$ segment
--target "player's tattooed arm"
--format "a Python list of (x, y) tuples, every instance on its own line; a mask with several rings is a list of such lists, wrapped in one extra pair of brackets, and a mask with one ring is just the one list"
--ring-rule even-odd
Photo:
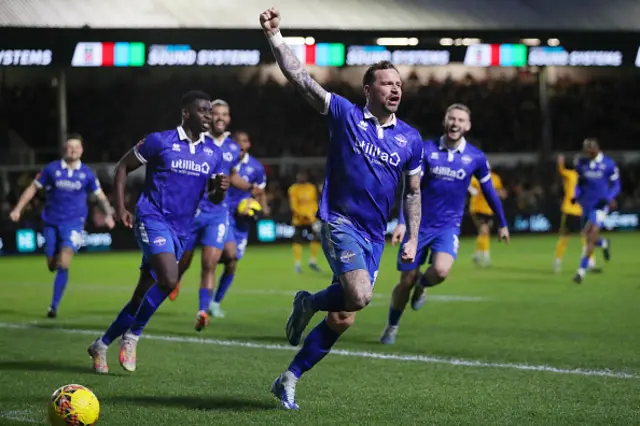
[(96, 192), (96, 194), (98, 205), (103, 212), (104, 213), (109, 216), (114, 216), (115, 212), (111, 205), (110, 204), (108, 199), (104, 192), (100, 189)]
[(405, 187), (403, 203), (403, 210), (407, 231), (411, 239), (418, 239), (418, 233), (421, 217), (421, 201), (420, 178), (420, 173), (418, 173), (407, 177), (407, 181)]
[(279, 29), (280, 15), (279, 10), (272, 8), (260, 14), (260, 19), (261, 25), (269, 42), (277, 62), (284, 75), (305, 98), (313, 108), (322, 113), (325, 113), (327, 92), (310, 75), (307, 69), (296, 56), (281, 36)]

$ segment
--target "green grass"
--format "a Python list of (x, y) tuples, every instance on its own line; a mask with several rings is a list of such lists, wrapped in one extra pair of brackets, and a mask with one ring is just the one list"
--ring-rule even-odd
[[(639, 234), (613, 234), (613, 259), (601, 275), (589, 275), (581, 287), (570, 282), (579, 256), (579, 239), (573, 239), (565, 259), (565, 273), (551, 273), (555, 237), (516, 237), (509, 247), (493, 244), (493, 268), (481, 270), (472, 265), (473, 240), (463, 240), (458, 261), (447, 282), (431, 291), (432, 298), (420, 312), (406, 311), (395, 347), (383, 346), (376, 342), (386, 321), (388, 297), (398, 275), (395, 270), (395, 249), (386, 249), (372, 304), (358, 316), (356, 324), (338, 343), (336, 349), (379, 354), (421, 355), (435, 358), (413, 361), (332, 354), (304, 377), (297, 388), (301, 412), (283, 412), (269, 392), (272, 380), (287, 367), (294, 353), (285, 345), (284, 326), (295, 289), (319, 290), (327, 285), (330, 276), (309, 271), (298, 277), (293, 271), (290, 250), (288, 246), (250, 247), (224, 305), (228, 318), (214, 321), (202, 335), (193, 331), (197, 302), (198, 270), (192, 269), (185, 279), (184, 290), (176, 302), (164, 304), (146, 329), (147, 335), (183, 337), (177, 340), (142, 339), (138, 351), (138, 371), (128, 375), (118, 365), (116, 344), (110, 352), (111, 375), (93, 375), (85, 347), (108, 326), (130, 295), (137, 277), (138, 253), (78, 255), (72, 266), (69, 286), (56, 320), (43, 318), (50, 299), (52, 278), (42, 257), (0, 258), (0, 425), (42, 424), (49, 396), (60, 384), (79, 383), (92, 388), (101, 401), (101, 425), (298, 425), (302, 424), (389, 425), (569, 425), (640, 424), (640, 269), (638, 253)], [(252, 347), (187, 340), (193, 337), (255, 343)], [(630, 374), (628, 378), (587, 375), (587, 371)], [(524, 365), (553, 367), (563, 371), (524, 370)], [(454, 359), (480, 362), (475, 366), (454, 365)], [(489, 368), (481, 363), (508, 364)], [(23, 328), (8, 328), (8, 324), (19, 324)], [(568, 375), (565, 370), (584, 369)]]

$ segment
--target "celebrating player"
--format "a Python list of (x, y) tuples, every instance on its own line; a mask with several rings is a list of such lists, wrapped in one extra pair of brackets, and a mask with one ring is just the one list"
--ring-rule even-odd
[(18, 223), (23, 210), (41, 188), (47, 196), (42, 216), (44, 226), (45, 248), (48, 268), (51, 272), (56, 271), (52, 301), (47, 313), (48, 318), (56, 318), (57, 311), (68, 281), (71, 259), (81, 246), (84, 224), (88, 213), (87, 202), (87, 194), (92, 193), (96, 195), (100, 208), (107, 214), (106, 223), (109, 228), (114, 228), (113, 210), (92, 170), (81, 162), (83, 151), (83, 140), (79, 134), (71, 134), (65, 144), (64, 158), (50, 163), (38, 174), (33, 182), (22, 194), (16, 206), (10, 213), (11, 220)]
[(297, 175), (297, 182), (290, 186), (288, 192), (292, 217), (292, 224), (295, 228), (293, 240), (293, 246), (295, 269), (296, 273), (302, 273), (301, 263), (302, 253), (302, 244), (305, 238), (310, 239), (310, 256), (308, 264), (311, 269), (317, 272), (321, 272), (317, 264), (317, 256), (320, 246), (318, 225), (320, 225), (316, 218), (316, 214), (318, 209), (318, 190), (316, 186), (308, 181), (308, 174), (300, 171)]
[[(482, 189), (481, 183), (475, 177), (471, 179), (471, 183), (468, 189), (471, 197), (469, 205), (471, 216), (478, 231), (476, 250), (473, 259), (474, 263), (479, 266), (486, 267), (490, 266), (490, 235), (493, 224), (493, 220), (494, 212), (489, 205), (484, 195), (485, 193)], [(507, 194), (503, 186), (502, 181), (498, 174), (491, 170), (491, 181), (495, 190), (501, 199), (505, 199)]]
[(272, 391), (285, 409), (299, 409), (295, 399), (296, 384), (300, 376), (323, 359), (338, 339), (354, 322), (356, 312), (364, 308), (370, 302), (383, 248), (387, 221), (402, 175), (407, 175), (404, 205), (408, 236), (402, 255), (403, 261), (414, 262), (420, 218), (420, 178), (422, 151), (422, 142), (418, 132), (397, 118), (395, 114), (401, 101), (402, 84), (398, 70), (388, 61), (377, 63), (367, 70), (363, 79), (363, 89), (367, 100), (366, 107), (360, 107), (335, 94), (326, 92), (309, 74), (307, 70), (285, 42), (279, 30), (280, 12), (273, 7), (260, 15), (261, 24), (281, 71), (316, 111), (327, 115), (330, 132), (325, 178), (318, 217), (323, 221), (321, 233), (323, 249), (334, 274), (332, 284), (326, 289), (314, 294), (304, 291), (298, 292), (294, 298), (293, 309), (286, 326), (287, 339), (293, 345), (298, 345), (304, 330), (317, 311), (327, 312), (327, 316), (311, 331), (286, 371), (279, 376), (272, 385)]
[[(200, 243), (203, 247), (201, 257), (201, 276), (199, 294), (199, 308), (196, 318), (195, 327), (196, 331), (201, 331), (208, 325), (209, 319), (208, 309), (213, 301), (215, 277), (215, 269), (224, 250), (226, 257), (230, 261), (235, 261), (236, 257), (235, 243), (227, 241), (229, 225), (228, 209), (225, 200), (218, 204), (213, 203), (205, 193), (198, 207), (192, 226), (191, 234), (185, 246), (183, 255), (180, 261), (180, 280), (186, 271), (190, 267), (196, 245)], [(251, 186), (242, 180), (233, 169), (240, 160), (240, 149), (226, 130), (230, 122), (230, 109), (227, 102), (219, 99), (212, 102), (212, 125), (209, 132), (216, 146), (220, 148), (223, 154), (222, 173), (228, 176), (231, 184), (243, 189), (251, 189)], [(180, 286), (180, 282), (170, 296), (171, 301), (176, 299)]]
[[(562, 178), (563, 183), (564, 195), (563, 201), (561, 207), (561, 214), (560, 236), (556, 247), (556, 251), (554, 265), (554, 271), (558, 273), (561, 270), (562, 262), (571, 233), (575, 233), (580, 232), (582, 226), (581, 223), (582, 209), (580, 205), (572, 202), (575, 195), (575, 190), (578, 180), (578, 175), (575, 169), (571, 169), (566, 166), (564, 155), (559, 155), (557, 163), (558, 171)], [(600, 271), (595, 264), (595, 257), (593, 253), (589, 260), (589, 271), (599, 272)], [(585, 251), (586, 239), (583, 235), (583, 249)]]
[[(134, 229), (135, 237), (143, 253), (140, 278), (131, 300), (123, 309), (103, 336), (89, 346), (88, 351), (93, 360), (94, 371), (107, 374), (107, 347), (115, 339), (122, 335), (119, 360), (126, 371), (136, 371), (136, 344), (144, 328), (157, 309), (177, 285), (179, 277), (178, 260), (181, 256), (185, 242), (189, 236), (192, 222), (203, 193), (207, 193), (213, 202), (222, 202), (229, 182), (226, 176), (219, 174), (222, 169), (222, 152), (205, 133), (209, 129), (211, 118), (211, 107), (209, 95), (199, 91), (191, 91), (182, 97), (182, 124), (177, 129), (150, 134), (127, 153), (117, 164), (115, 175), (116, 205), (118, 218), (126, 226)], [(127, 174), (138, 168), (146, 163), (145, 187), (137, 203), (134, 217), (125, 206), (125, 187)]]
[(589, 259), (597, 245), (603, 249), (603, 257), (607, 262), (610, 258), (610, 240), (600, 237), (599, 232), (610, 209), (614, 209), (616, 205), (615, 200), (621, 189), (618, 168), (614, 160), (602, 153), (596, 138), (586, 138), (583, 144), (583, 150), (588, 158), (580, 158), (575, 166), (579, 177), (575, 190), (574, 202), (578, 202), (582, 206), (584, 227), (583, 232), (586, 237), (586, 247), (580, 260), (580, 264), (574, 279), (577, 284), (582, 284), (589, 263)]
[[(225, 242), (234, 242), (237, 249), (235, 258), (229, 258), (223, 254), (222, 259), (224, 270), (215, 293), (214, 299), (209, 308), (211, 315), (218, 318), (224, 318), (224, 313), (220, 308), (220, 304), (234, 279), (238, 261), (243, 257), (247, 246), (249, 229), (256, 216), (249, 216), (250, 205), (243, 211), (239, 211), (241, 201), (252, 197), (252, 190), (244, 190), (230, 186), (227, 199), (229, 219), (228, 234)], [(270, 214), (265, 192), (266, 184), (266, 177), (263, 165), (248, 153), (251, 143), (248, 133), (238, 130), (233, 136), (241, 151), (240, 162), (235, 168), (235, 172), (248, 184), (258, 189), (253, 191), (264, 215)]]
[[(412, 288), (411, 305), (414, 310), (418, 310), (426, 301), (426, 288), (438, 285), (446, 279), (456, 258), (459, 244), (458, 238), (465, 206), (467, 191), (473, 175), (480, 181), (481, 189), (500, 221), (499, 234), (501, 240), (509, 241), (509, 232), (499, 197), (491, 181), (491, 174), (488, 162), (483, 152), (466, 141), (464, 135), (471, 129), (470, 112), (468, 107), (462, 104), (453, 104), (447, 109), (443, 124), (445, 133), (439, 140), (426, 142), (423, 147), (423, 166), (424, 172), (421, 180), (422, 208), (422, 216), (418, 238), (418, 247), (415, 260), (410, 263), (403, 262), (402, 249), (398, 253), (397, 269), (401, 272), (400, 282), (396, 285), (392, 293), (387, 325), (380, 340), (384, 344), (395, 344), (400, 318), (408, 301)], [(402, 213), (399, 222), (392, 235), (392, 244), (407, 241), (406, 230)], [(421, 277), (418, 269), (426, 262), (429, 255), (430, 266)]]

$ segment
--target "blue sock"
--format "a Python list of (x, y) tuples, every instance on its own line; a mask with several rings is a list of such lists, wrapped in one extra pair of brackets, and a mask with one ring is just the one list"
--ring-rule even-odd
[(120, 312), (114, 321), (102, 337), (101, 339), (104, 344), (109, 345), (114, 340), (125, 333), (132, 325), (136, 312), (135, 307), (129, 301)]
[(207, 311), (211, 302), (213, 295), (213, 289), (200, 288), (199, 291), (199, 311)]
[(316, 311), (337, 312), (343, 311), (345, 308), (344, 292), (341, 283), (334, 283), (325, 289), (314, 294), (308, 299), (311, 307)]
[(69, 273), (68, 269), (58, 268), (54, 281), (53, 298), (52, 297), (51, 307), (53, 310), (57, 310), (60, 301), (64, 293), (68, 280)]
[(156, 284), (154, 284), (147, 292), (136, 314), (132, 324), (129, 330), (135, 335), (140, 336), (144, 328), (158, 308), (168, 296), (169, 292), (163, 289)]
[(398, 310), (392, 307), (389, 308), (388, 321), (388, 325), (391, 326), (397, 326), (399, 322), (401, 315), (402, 317), (403, 310)]
[(585, 269), (585, 271), (588, 267), (589, 261), (589, 256), (582, 256), (580, 262), (580, 269)]
[(221, 277), (217, 288), (215, 294), (215, 299), (214, 299), (216, 303), (220, 303), (223, 299), (225, 295), (232, 283), (234, 278), (234, 274), (232, 272), (231, 274), (223, 273)]
[(304, 341), (303, 346), (295, 356), (288, 369), (298, 378), (304, 373), (309, 370), (324, 358), (330, 352), (331, 348), (341, 335), (330, 328), (324, 319), (309, 333)]
[(604, 238), (599, 238), (596, 243), (597, 246), (602, 248), (606, 248), (607, 246), (607, 240)]

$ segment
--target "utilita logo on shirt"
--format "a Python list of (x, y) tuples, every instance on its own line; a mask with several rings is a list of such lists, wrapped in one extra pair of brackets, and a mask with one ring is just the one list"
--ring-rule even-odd
[(379, 165), (388, 164), (392, 166), (398, 166), (401, 160), (399, 155), (397, 152), (389, 153), (384, 151), (380, 148), (371, 143), (367, 143), (363, 141), (356, 141), (356, 145), (353, 147), (354, 151), (368, 157), (372, 162)]
[(172, 170), (178, 173), (182, 174), (186, 174), (196, 176), (203, 174), (207, 175), (210, 171), (210, 167), (208, 163), (205, 162), (201, 164), (199, 164), (192, 160), (185, 160), (182, 159), (178, 160), (172, 160), (171, 165)]
[(57, 180), (55, 184), (57, 189), (68, 190), (80, 190), (83, 184), (79, 181), (61, 180)]
[(435, 166), (430, 169), (431, 170), (431, 174), (448, 180), (459, 179), (457, 180), (462, 180), (466, 177), (466, 173), (463, 169), (455, 170), (445, 166)]

